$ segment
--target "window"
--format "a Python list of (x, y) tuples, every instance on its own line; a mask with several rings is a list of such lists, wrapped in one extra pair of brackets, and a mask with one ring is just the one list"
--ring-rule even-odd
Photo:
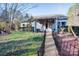
[(60, 25), (60, 22), (58, 22), (58, 25)]
[(60, 28), (60, 22), (58, 22), (58, 28)]
[(23, 27), (25, 27), (25, 24), (23, 24)]
[(66, 24), (66, 22), (62, 22), (62, 26), (65, 26)]

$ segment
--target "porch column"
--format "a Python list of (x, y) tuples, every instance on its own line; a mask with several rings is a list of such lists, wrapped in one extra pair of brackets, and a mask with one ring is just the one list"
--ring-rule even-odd
[(43, 33), (44, 31), (44, 23), (42, 23), (41, 30)]
[(49, 21), (51, 20), (47, 21), (47, 24), (48, 28), (51, 28), (51, 21)]
[(58, 23), (58, 22), (59, 21), (55, 20), (55, 32), (57, 32), (58, 28), (57, 29)]
[(34, 32), (38, 31), (36, 30), (37, 28), (37, 22), (35, 20), (35, 23)]
[(48, 20), (47, 24), (48, 22), (48, 28), (50, 28), (50, 25)]
[(46, 21), (44, 21), (44, 28), (43, 26), (45, 32), (46, 28)]

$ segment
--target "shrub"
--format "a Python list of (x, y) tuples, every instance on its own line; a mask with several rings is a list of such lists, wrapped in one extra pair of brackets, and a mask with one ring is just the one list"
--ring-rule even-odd
[(6, 23), (4, 22), (0, 22), (0, 29), (2, 29), (6, 27)]

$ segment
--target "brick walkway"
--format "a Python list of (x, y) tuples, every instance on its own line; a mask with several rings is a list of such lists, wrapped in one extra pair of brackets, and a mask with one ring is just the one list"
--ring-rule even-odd
[(46, 32), (46, 36), (45, 43), (45, 49), (44, 56), (57, 56), (58, 55), (58, 51), (57, 51), (55, 43), (52, 36), (52, 32)]

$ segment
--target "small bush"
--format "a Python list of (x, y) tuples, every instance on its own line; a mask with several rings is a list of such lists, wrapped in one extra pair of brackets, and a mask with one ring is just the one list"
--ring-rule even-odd
[(4, 22), (0, 22), (0, 29), (4, 29), (2, 28), (6, 27), (6, 23)]

